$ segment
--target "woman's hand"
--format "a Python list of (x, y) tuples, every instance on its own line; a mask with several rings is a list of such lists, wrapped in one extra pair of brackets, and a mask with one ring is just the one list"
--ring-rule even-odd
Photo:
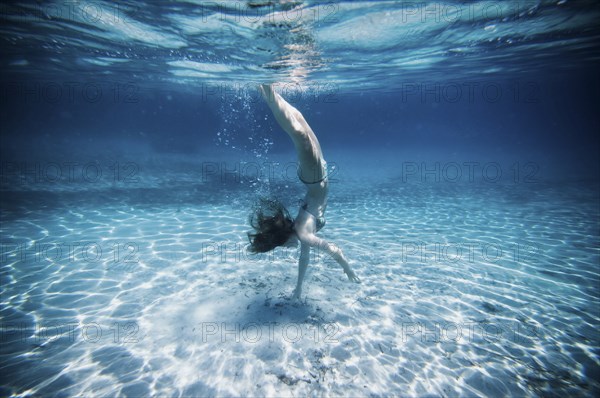
[(349, 269), (346, 271), (345, 272), (351, 282), (357, 283), (361, 283), (361, 282), (357, 275), (350, 269)]

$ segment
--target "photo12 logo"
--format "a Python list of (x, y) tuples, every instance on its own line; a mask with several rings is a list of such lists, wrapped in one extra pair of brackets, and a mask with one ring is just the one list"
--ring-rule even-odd
[(340, 326), (335, 323), (314, 324), (289, 322), (282, 323), (274, 322), (262, 323), (252, 322), (248, 323), (214, 322), (202, 322), (199, 327), (193, 327), (194, 335), (203, 343), (223, 343), (230, 342), (241, 343), (241, 342), (254, 344), (260, 342), (267, 342), (272, 343), (277, 341), (281, 341), (289, 343), (295, 343), (305, 340), (318, 343), (339, 343), (337, 337), (340, 331)]
[(124, 321), (125, 322), (115, 322), (103, 325), (98, 322), (74, 323), (60, 323), (56, 322), (36, 323), (30, 325), (22, 323), (4, 323), (0, 324), (0, 342), (4, 343), (8, 343), (16, 341), (27, 342), (31, 342), (37, 345), (43, 345), (54, 342), (58, 340), (67, 340), (71, 342), (81, 341), (95, 344), (103, 342), (107, 343), (124, 344), (139, 343), (139, 327), (137, 323)]
[(403, 263), (414, 262), (425, 264), (448, 264), (485, 262), (486, 263), (497, 263), (500, 261), (509, 261), (517, 263), (524, 262), (531, 263), (536, 261), (541, 252), (539, 246), (535, 244), (527, 242), (517, 242), (510, 244), (505, 244), (480, 242), (476, 243), (468, 242), (455, 242), (457, 243), (443, 242), (403, 241), (401, 244), (401, 260)]
[(97, 25), (102, 23), (111, 24), (121, 24), (129, 22), (126, 16), (127, 13), (134, 15), (140, 10), (137, 6), (131, 3), (126, 5), (115, 2), (87, 1), (68, 1), (38, 2), (25, 2), (17, 4), (14, 2), (3, 2), (0, 6), (0, 16), (8, 19), (12, 21), (28, 21), (43, 22), (64, 21), (84, 23)]
[(459, 183), (463, 182), (472, 183), (480, 182), (489, 183), (497, 183), (502, 181), (506, 181), (514, 183), (534, 183), (539, 182), (539, 174), (540, 168), (538, 164), (534, 162), (516, 162), (507, 167), (503, 168), (500, 162), (480, 162), (476, 161), (458, 162), (422, 162), (406, 161), (401, 164), (401, 181), (404, 183), (410, 182), (431, 183)]
[(68, 242), (70, 241), (16, 243), (0, 242), (0, 264), (15, 263), (25, 264), (48, 263), (59, 265), (76, 264), (80, 265), (101, 263), (108, 269), (115, 270), (132, 271), (139, 263), (139, 247), (136, 242), (126, 241), (119, 241), (102, 240), (98, 241), (82, 241)]
[(535, 326), (522, 323), (518, 323), (499, 322), (495, 323), (487, 322), (465, 322), (436, 321), (432, 322), (402, 322), (401, 327), (401, 338), (403, 342), (407, 342), (411, 340), (423, 343), (438, 343), (442, 342), (465, 343), (495, 343), (503, 341), (518, 343), (524, 343), (540, 337), (539, 331)]
[(108, 164), (103, 164), (97, 161), (81, 162), (70, 161), (62, 162), (47, 161), (42, 162), (0, 162), (0, 185), (20, 185), (43, 184), (72, 183), (94, 183), (105, 182), (131, 184), (140, 182), (139, 174), (140, 170), (139, 164), (132, 162), (116, 162)]
[(521, 81), (505, 82), (500, 82), (489, 81), (485, 82), (429, 82), (425, 83), (421, 82), (408, 82), (402, 83), (400, 87), (401, 101), (405, 103), (418, 101), (423, 104), (428, 103), (466, 103), (471, 104), (479, 102), (490, 103), (498, 103), (501, 101), (505, 101), (522, 104), (532, 104), (540, 102), (541, 95), (541, 88), (539, 83), (533, 81), (519, 82)]
[[(254, 182), (265, 181), (274, 182), (278, 181), (292, 183), (298, 183), (301, 176), (303, 180), (312, 181), (320, 180), (323, 176), (318, 170), (308, 175), (302, 175), (297, 162), (288, 162), (284, 163), (274, 162), (256, 162), (252, 161), (242, 162), (219, 162), (212, 161), (208, 162), (203, 162), (201, 166), (202, 182), (238, 183), (243, 182)], [(339, 182), (337, 177), (340, 171), (338, 165), (334, 162), (327, 162), (327, 181), (331, 184)]]
[(339, 11), (340, 6), (334, 2), (317, 2), (310, 6), (305, 6), (300, 2), (275, 2), (271, 1), (253, 2), (234, 0), (226, 0), (222, 1), (201, 1), (198, 3), (201, 7), (198, 11), (201, 22), (208, 23), (213, 22), (216, 18), (219, 22), (228, 21), (232, 22), (261, 23), (269, 23), (273, 24), (278, 23), (289, 24), (312, 23), (333, 23), (337, 21), (336, 15)]
[(130, 82), (106, 82), (96, 81), (78, 82), (74, 81), (68, 82), (63, 81), (59, 82), (49, 81), (15, 81), (2, 84), (0, 87), (2, 88), (1, 96), (4, 101), (10, 98), (13, 101), (23, 104), (65, 104), (88, 103), (92, 104), (109, 102), (119, 104), (125, 104), (138, 103), (140, 100), (140, 90), (137, 84)]
[[(273, 83), (275, 91), (284, 97), (286, 101), (292, 104), (300, 102), (307, 102), (329, 104), (334, 104), (340, 101), (338, 94), (340, 90), (338, 85), (330, 82), (292, 83), (283, 83)], [(259, 103), (265, 100), (270, 102), (275, 100), (271, 97), (264, 98), (261, 92), (259, 82), (248, 82), (246, 83), (201, 83), (199, 91), (203, 101), (214, 100), (225, 102), (242, 99), (249, 103)], [(204, 66), (201, 64), (196, 64), (189, 61), (183, 63), (176, 61), (170, 65), (191, 68), (198, 68)]]

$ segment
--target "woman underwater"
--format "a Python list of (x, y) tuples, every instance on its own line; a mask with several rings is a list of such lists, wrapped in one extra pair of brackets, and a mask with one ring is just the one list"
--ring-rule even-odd
[(296, 246), (300, 241), (300, 252), (297, 284), (292, 299), (301, 299), (302, 284), (309, 261), (311, 248), (321, 249), (330, 255), (343, 269), (351, 282), (360, 282), (339, 247), (320, 238), (316, 234), (325, 224), (324, 215), (327, 203), (328, 185), (327, 167), (317, 137), (300, 112), (274, 91), (272, 85), (261, 85), (261, 92), (279, 124), (292, 140), (296, 149), (299, 163), (298, 176), (308, 189), (296, 218), (292, 220), (287, 210), (277, 200), (262, 200), (260, 205), (250, 217), (250, 223), (256, 232), (249, 233), (250, 245), (249, 250), (254, 253), (268, 252), (278, 246)]

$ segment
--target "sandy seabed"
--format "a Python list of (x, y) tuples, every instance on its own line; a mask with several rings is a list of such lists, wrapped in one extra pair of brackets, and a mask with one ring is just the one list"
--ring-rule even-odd
[(1, 395), (84, 396), (412, 396), (594, 396), (600, 392), (598, 206), (598, 183), (543, 181), (532, 183), (469, 181), (407, 181), (391, 171), (368, 175), (349, 172), (353, 166), (349, 162), (332, 185), (325, 229), (319, 235), (341, 246), (363, 283), (349, 283), (340, 268), (322, 253), (313, 252), (300, 304), (290, 301), (296, 278), (297, 251), (281, 250), (255, 257), (245, 251), (248, 214), (258, 188), (283, 196), (294, 215), (303, 189), (296, 181), (278, 181), (265, 188), (264, 182), (224, 176), (199, 179), (200, 167), (193, 172), (154, 165), (152, 176), (130, 184), (43, 184), (4, 185), (2, 194), (1, 253)]

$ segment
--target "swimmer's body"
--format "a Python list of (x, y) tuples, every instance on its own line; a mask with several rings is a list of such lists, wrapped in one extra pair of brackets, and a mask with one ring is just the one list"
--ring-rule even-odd
[[(272, 85), (261, 85), (261, 91), (279, 124), (290, 137), (294, 143), (299, 161), (298, 174), (299, 179), (305, 184), (307, 191), (302, 205), (299, 210), (297, 217), (292, 221), (289, 217), (289, 213), (280, 205), (268, 202), (278, 209), (278, 214), (268, 219), (261, 219), (257, 222), (251, 217), (251, 223), (258, 232), (250, 235), (251, 245), (250, 251), (261, 252), (270, 250), (277, 246), (296, 246), (300, 241), (300, 254), (297, 284), (292, 299), (300, 299), (302, 291), (302, 284), (309, 261), (311, 248), (317, 248), (326, 252), (342, 267), (349, 280), (357, 283), (361, 282), (350, 266), (341, 249), (335, 245), (315, 235), (325, 224), (324, 215), (327, 203), (328, 185), (327, 167), (318, 141), (316, 136), (300, 112), (274, 91)], [(263, 213), (257, 213), (258, 218), (262, 217)]]

